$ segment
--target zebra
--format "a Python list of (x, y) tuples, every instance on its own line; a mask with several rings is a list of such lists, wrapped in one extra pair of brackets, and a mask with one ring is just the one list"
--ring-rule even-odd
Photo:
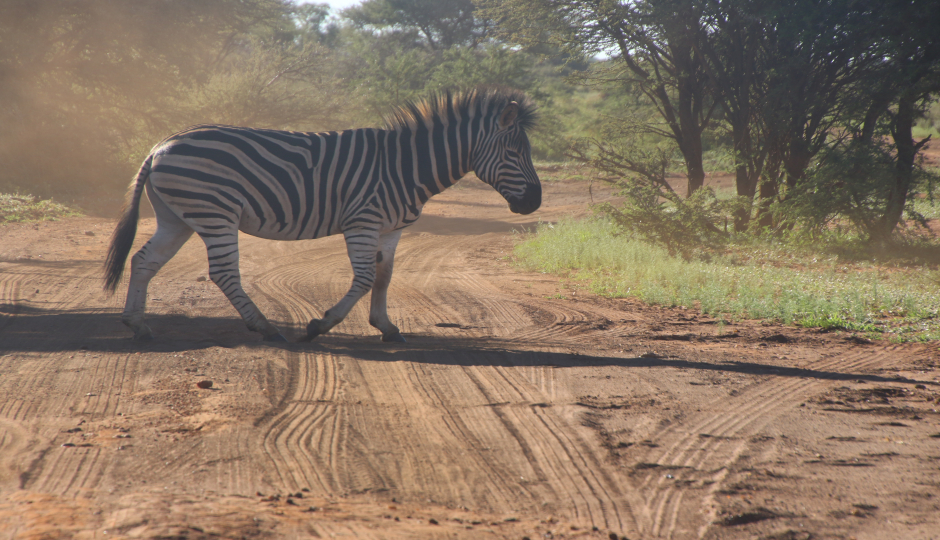
[(239, 270), (238, 232), (273, 240), (305, 240), (343, 233), (354, 276), (349, 292), (319, 318), (309, 321), (305, 342), (327, 332), (344, 319), (358, 300), (371, 290), (369, 323), (380, 331), (384, 342), (406, 341), (387, 315), (387, 293), (392, 274), (395, 251), (403, 229), (415, 222), (427, 201), (472, 171), (504, 197), (513, 213), (530, 214), (541, 206), (542, 188), (531, 158), (531, 147), (525, 131), (536, 122), (536, 106), (522, 91), (500, 88), (483, 87), (460, 92), (445, 92), (397, 108), (385, 118), (386, 128), (363, 128), (318, 133), (270, 130), (218, 125), (197, 125), (167, 137), (151, 150), (128, 189), (124, 208), (112, 236), (104, 268), (105, 291), (115, 293), (136, 234), (141, 195), (145, 189), (156, 216), (157, 230), (132, 258), (127, 297), (121, 319), (139, 341), (154, 338), (144, 321), (147, 287), (152, 278), (195, 232), (206, 244), (210, 279), (222, 290), (251, 331), (259, 332), (265, 341), (286, 341), (280, 330), (268, 321), (242, 288)]

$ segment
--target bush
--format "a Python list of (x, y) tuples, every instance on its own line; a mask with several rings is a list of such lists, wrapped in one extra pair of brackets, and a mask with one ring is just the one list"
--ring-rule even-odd
[(891, 220), (891, 205), (903, 199), (906, 216), (916, 224), (926, 225), (925, 216), (920, 213), (915, 193), (924, 193), (932, 202), (938, 175), (924, 168), (922, 162), (915, 164), (911, 186), (899, 186), (896, 156), (888, 145), (876, 142), (871, 144), (851, 144), (832, 148), (824, 154), (817, 165), (808, 171), (806, 179), (788, 192), (785, 200), (775, 203), (772, 211), (789, 228), (799, 229), (803, 234), (816, 235), (835, 225), (848, 225), (858, 234), (871, 239), (883, 239), (886, 230), (894, 229)]

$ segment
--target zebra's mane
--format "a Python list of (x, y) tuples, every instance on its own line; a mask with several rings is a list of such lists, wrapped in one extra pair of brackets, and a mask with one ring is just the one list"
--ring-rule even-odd
[(452, 111), (459, 118), (494, 116), (500, 114), (507, 105), (514, 101), (519, 105), (518, 121), (523, 129), (530, 129), (537, 121), (536, 106), (523, 91), (501, 87), (480, 87), (465, 91), (448, 91), (433, 94), (427, 99), (420, 101), (411, 101), (394, 109), (384, 120), (388, 130), (414, 129), (419, 126), (431, 127), (436, 119), (445, 124), (448, 124), (448, 110)]

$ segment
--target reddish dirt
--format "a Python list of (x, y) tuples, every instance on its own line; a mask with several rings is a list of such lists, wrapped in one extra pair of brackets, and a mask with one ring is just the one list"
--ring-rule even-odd
[[(410, 343), (385, 345), (367, 322), (367, 302), (360, 303), (342, 325), (312, 344), (267, 345), (245, 328), (222, 294), (206, 279), (206, 250), (194, 239), (158, 275), (150, 290), (149, 321), (158, 338), (151, 343), (135, 343), (117, 317), (125, 296), (101, 293), (101, 265), (113, 221), (89, 218), (0, 226), (0, 538), (615, 538), (847, 539), (940, 538), (940, 355), (937, 344), (898, 345), (753, 321), (723, 326), (689, 309), (666, 309), (592, 296), (548, 275), (520, 271), (509, 263), (514, 231), (587, 209), (587, 183), (546, 183), (544, 208), (530, 217), (512, 216), (497, 193), (469, 179), (429, 203), (425, 215), (401, 240), (390, 295), (390, 313)], [(352, 277), (341, 238), (284, 244), (245, 237), (242, 246), (242, 270), (249, 293), (290, 338), (344, 294)], [(138, 244), (153, 230), (153, 219), (143, 219)]]

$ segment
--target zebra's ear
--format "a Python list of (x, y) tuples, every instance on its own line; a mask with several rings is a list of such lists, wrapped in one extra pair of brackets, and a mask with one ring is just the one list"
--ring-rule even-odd
[(498, 122), (499, 128), (505, 128), (513, 124), (517, 120), (519, 112), (519, 104), (515, 101), (511, 101), (504, 109), (501, 113)]

